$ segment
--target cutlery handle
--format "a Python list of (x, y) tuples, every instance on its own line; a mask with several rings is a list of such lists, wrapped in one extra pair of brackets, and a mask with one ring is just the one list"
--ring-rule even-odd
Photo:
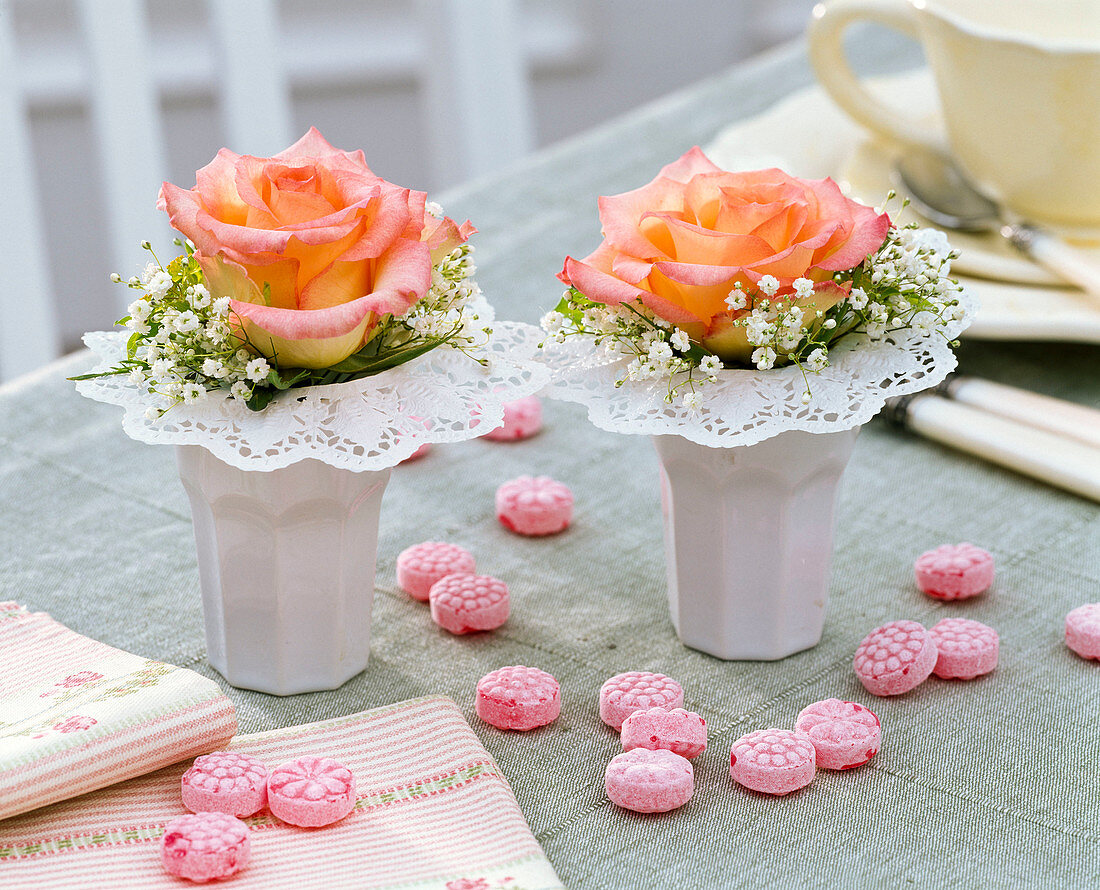
[(1031, 225), (1013, 224), (1002, 227), (1002, 234), (1010, 243), (1036, 262), (1063, 280), (1078, 286), (1093, 300), (1100, 301), (1100, 265), (1085, 254), (1049, 232)]
[[(950, 376), (938, 389), (952, 399), (1013, 420), (1063, 436), (1067, 436), (1100, 450), (1100, 410), (1091, 407), (974, 377)], [(1100, 452), (1096, 458), (1100, 462)]]
[(967, 405), (934, 395), (920, 395), (904, 406), (904, 425), (925, 437), (1100, 503), (1100, 450), (1046, 431), (1027, 426)]

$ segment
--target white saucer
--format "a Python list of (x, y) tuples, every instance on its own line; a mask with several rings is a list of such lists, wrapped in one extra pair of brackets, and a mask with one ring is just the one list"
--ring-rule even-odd
[[(897, 189), (891, 178), (892, 150), (849, 119), (818, 86), (796, 92), (760, 116), (736, 123), (720, 133), (705, 150), (714, 163), (730, 171), (775, 166), (803, 178), (833, 177), (847, 194), (867, 204), (880, 205), (891, 188)], [(948, 232), (948, 238), (960, 255), (951, 267), (966, 287), (980, 299), (981, 309), (965, 336), (980, 339), (1017, 340), (1051, 340), (1100, 343), (1100, 306), (1078, 289), (1061, 283), (1045, 270), (1021, 256), (998, 236)], [(930, 74), (924, 69), (872, 81), (873, 88), (894, 103), (926, 116), (934, 127), (937, 103)], [(924, 226), (932, 226), (908, 208), (898, 213), (899, 201), (888, 209), (895, 222), (917, 221)], [(1089, 250), (1100, 265), (1100, 247)]]

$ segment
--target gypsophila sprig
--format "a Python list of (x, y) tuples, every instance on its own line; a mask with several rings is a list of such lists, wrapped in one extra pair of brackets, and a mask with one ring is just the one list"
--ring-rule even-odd
[(429, 291), (403, 317), (382, 316), (359, 351), (324, 369), (281, 367), (276, 356), (267, 359), (251, 344), (226, 295), (210, 293), (190, 241), (175, 240), (185, 251), (164, 267), (146, 241), (142, 245), (154, 257), (140, 276), (125, 281), (117, 274), (110, 277), (139, 293), (118, 323), (130, 331), (126, 358), (110, 370), (71, 378), (75, 380), (126, 374), (132, 382), (157, 398), (145, 415), (152, 421), (176, 405), (192, 403), (216, 393), (244, 402), (253, 410), (263, 410), (280, 391), (297, 387), (340, 383), (380, 373), (444, 346), (462, 351), (483, 366), (488, 361), (476, 351), (487, 342), (493, 330), (483, 322), (481, 292), (473, 278), (472, 245), (457, 246), (434, 265)]
[(662, 320), (638, 301), (610, 306), (588, 300), (577, 288), (569, 288), (557, 308), (543, 316), (542, 325), (552, 341), (560, 343), (571, 337), (588, 338), (614, 358), (629, 357), (617, 386), (635, 380), (663, 379), (668, 387), (666, 402), (681, 396), (683, 405), (691, 410), (702, 404), (696, 389), (715, 379), (722, 367), (746, 367), (764, 371), (794, 364), (800, 369), (805, 386), (803, 403), (812, 401), (810, 377), (829, 366), (829, 348), (844, 336), (862, 333), (873, 341), (905, 329), (942, 333), (946, 326), (966, 315), (959, 301), (961, 289), (957, 281), (949, 277), (950, 263), (955, 256), (942, 232), (910, 226), (899, 228), (891, 225), (880, 248), (853, 269), (835, 273), (831, 281), (821, 282), (799, 277), (785, 286), (771, 274), (735, 282), (725, 301), (729, 325), (743, 336), (749, 360), (742, 364), (723, 361), (683, 331)]

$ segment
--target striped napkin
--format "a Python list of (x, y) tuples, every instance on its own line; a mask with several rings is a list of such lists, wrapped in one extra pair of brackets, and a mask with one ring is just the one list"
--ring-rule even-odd
[[(358, 800), (352, 814), (332, 826), (306, 830), (280, 823), (265, 810), (246, 820), (252, 828), (252, 858), (247, 867), (226, 883), (236, 890), (341, 890), (345, 888), (415, 888), (421, 890), (561, 890), (562, 886), (530, 831), (506, 781), (452, 700), (434, 696), (318, 723), (237, 737), (227, 749), (253, 754), (271, 768), (302, 754), (324, 754), (345, 763), (356, 775)], [(159, 841), (167, 822), (185, 813), (180, 797), (180, 779), (188, 764), (177, 765), (44, 810), (0, 822), (0, 886), (87, 888), (179, 888), (183, 882), (166, 874), (159, 861)]]
[[(191, 671), (129, 654), (75, 633), (43, 613), (31, 613), (14, 602), (0, 602), (0, 819), (120, 782), (224, 745), (237, 730), (234, 706), (215, 683)], [(6, 878), (0, 866), (0, 887)]]

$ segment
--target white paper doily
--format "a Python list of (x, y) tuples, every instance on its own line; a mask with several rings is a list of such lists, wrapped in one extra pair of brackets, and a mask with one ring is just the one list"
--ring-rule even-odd
[[(619, 433), (658, 435), (675, 434), (709, 447), (749, 446), (791, 429), (820, 433), (842, 431), (866, 423), (884, 406), (886, 399), (913, 393), (940, 383), (958, 364), (949, 342), (965, 329), (977, 308), (976, 301), (965, 292), (958, 298), (966, 317), (949, 324), (942, 333), (923, 333), (909, 328), (872, 341), (864, 334), (848, 334), (829, 348), (829, 366), (817, 374), (806, 372), (805, 378), (796, 365), (772, 370), (725, 369), (718, 372), (718, 382), (706, 382), (697, 388), (703, 404), (694, 410), (683, 406), (680, 398), (667, 402), (668, 378), (627, 382), (616, 388), (615, 381), (623, 378), (628, 358), (609, 357), (588, 338), (571, 338), (560, 344), (546, 340), (541, 356), (553, 375), (545, 396), (587, 405), (589, 420), (598, 428)], [(801, 403), (808, 383), (811, 395), (809, 404)]]
[[(440, 347), (408, 363), (370, 377), (339, 384), (292, 389), (278, 395), (263, 411), (254, 412), (241, 402), (216, 393), (194, 403), (176, 405), (155, 421), (145, 418), (145, 410), (153, 403), (151, 395), (122, 375), (77, 381), (77, 391), (92, 399), (124, 407), (123, 429), (131, 438), (150, 444), (198, 444), (225, 462), (244, 470), (272, 470), (309, 458), (354, 471), (380, 470), (396, 465), (424, 444), (455, 442), (478, 437), (503, 423), (503, 403), (532, 394), (543, 388), (549, 379), (547, 368), (534, 357), (543, 333), (529, 324), (496, 321), (490, 342), (476, 353), (491, 360), (487, 369), (455, 349)], [(84, 341), (102, 360), (94, 370), (107, 370), (124, 358), (128, 331), (86, 333)]]

